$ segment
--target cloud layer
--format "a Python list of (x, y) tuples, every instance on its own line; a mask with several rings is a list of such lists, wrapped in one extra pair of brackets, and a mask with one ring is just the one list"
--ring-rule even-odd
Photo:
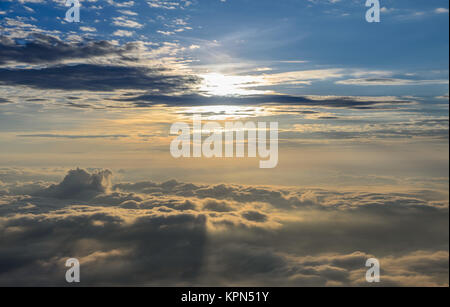
[(214, 285), (225, 286), (250, 285), (273, 286), (365, 286), (365, 261), (372, 256), (380, 259), (382, 267), (382, 285), (405, 286), (448, 286), (448, 201), (425, 191), (380, 194), (361, 191), (343, 192), (309, 189), (230, 185), (200, 185), (172, 180), (164, 183), (144, 182), (111, 184), (111, 171), (88, 172), (78, 169), (70, 171), (59, 184), (8, 181), (0, 182), (0, 242), (0, 283), (4, 285), (64, 285), (64, 263), (67, 258), (76, 257), (81, 263), (83, 285)]

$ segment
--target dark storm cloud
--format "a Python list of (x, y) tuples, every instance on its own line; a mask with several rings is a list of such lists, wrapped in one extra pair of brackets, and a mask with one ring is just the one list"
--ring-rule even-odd
[(79, 169), (70, 171), (60, 183), (51, 185), (45, 182), (23, 183), (8, 180), (0, 184), (0, 285), (64, 285), (65, 260), (72, 257), (80, 259), (83, 285), (152, 285), (281, 286), (320, 286), (365, 285), (365, 260), (376, 256), (382, 264), (382, 285), (448, 285), (448, 200), (430, 192), (400, 193), (338, 192), (322, 190), (301, 190), (292, 188), (254, 187), (234, 185), (197, 185), (173, 180), (162, 183), (143, 182), (111, 185), (109, 171), (88, 172)]
[(381, 101), (376, 100), (370, 101), (362, 101), (352, 97), (345, 97), (333, 98), (322, 100), (315, 100), (307, 97), (287, 95), (259, 95), (237, 96), (228, 97), (222, 96), (207, 96), (194, 94), (177, 96), (161, 95), (143, 95), (135, 97), (119, 99), (122, 101), (132, 102), (136, 107), (150, 107), (154, 105), (181, 106), (226, 105), (248, 105), (271, 104), (293, 105), (298, 106), (321, 107), (350, 108), (367, 108), (367, 109), (384, 107), (382, 105), (400, 105), (411, 104), (413, 101), (403, 100)]
[(22, 43), (18, 43), (6, 37), (0, 38), (0, 65), (4, 65), (10, 63), (26, 63), (31, 64), (54, 63), (70, 59), (88, 59), (94, 57), (110, 55), (117, 55), (129, 60), (131, 59), (123, 54), (136, 49), (136, 45), (132, 43), (127, 44), (121, 47), (116, 46), (109, 42), (105, 41), (92, 41), (77, 43), (71, 43), (65, 42), (55, 37), (42, 34), (34, 34), (31, 40)]
[(141, 67), (126, 66), (112, 66), (104, 65), (82, 64), (83, 65), (65, 66), (60, 66), (38, 69), (0, 69), (0, 85), (21, 85), (39, 89), (79, 90), (96, 91), (113, 91), (119, 89), (137, 89), (167, 93), (171, 93), (179, 91), (188, 90), (198, 82), (197, 78), (192, 76), (169, 75), (163, 73), (169, 73), (164, 69), (153, 69)]
[(1, 98), (0, 96), (0, 104), (5, 104), (10, 103), (10, 101), (4, 98)]

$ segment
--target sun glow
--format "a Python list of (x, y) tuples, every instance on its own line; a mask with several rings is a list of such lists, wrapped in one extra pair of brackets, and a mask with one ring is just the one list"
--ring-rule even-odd
[(199, 76), (204, 79), (200, 90), (210, 95), (221, 96), (248, 95), (259, 94), (263, 94), (267, 93), (266, 91), (256, 90), (252, 88), (260, 86), (264, 83), (264, 78), (261, 76), (248, 76), (225, 75), (218, 73), (207, 73)]

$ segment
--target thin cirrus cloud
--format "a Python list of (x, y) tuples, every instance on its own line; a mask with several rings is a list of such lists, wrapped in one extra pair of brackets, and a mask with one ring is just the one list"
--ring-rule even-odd
[(410, 86), (419, 85), (424, 85), (443, 84), (441, 85), (449, 84), (449, 80), (414, 80), (410, 79), (388, 78), (362, 78), (358, 79), (351, 79), (336, 81), (336, 84), (347, 85), (373, 86), (393, 86), (412, 85)]

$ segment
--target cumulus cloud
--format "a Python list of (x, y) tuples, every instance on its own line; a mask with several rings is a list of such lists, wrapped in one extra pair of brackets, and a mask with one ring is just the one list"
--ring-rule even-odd
[(53, 185), (46, 189), (37, 193), (40, 195), (64, 199), (67, 198), (90, 198), (94, 195), (107, 192), (111, 186), (111, 177), (112, 173), (108, 170), (103, 171), (92, 174), (90, 174), (84, 170), (80, 169), (70, 171), (61, 183), (57, 185)]
[(448, 286), (448, 201), (427, 197), (436, 193), (396, 193), (340, 192), (321, 190), (231, 185), (201, 185), (171, 180), (163, 183), (145, 182), (111, 184), (113, 174), (107, 170), (88, 171), (77, 169), (70, 171), (59, 184), (20, 182), (3, 176), (0, 197), (0, 285), (62, 285), (66, 258), (76, 257), (81, 261), (83, 285), (146, 285), (291, 286), (365, 286), (365, 261), (372, 257), (378, 258), (382, 266), (382, 285), (399, 286)]

